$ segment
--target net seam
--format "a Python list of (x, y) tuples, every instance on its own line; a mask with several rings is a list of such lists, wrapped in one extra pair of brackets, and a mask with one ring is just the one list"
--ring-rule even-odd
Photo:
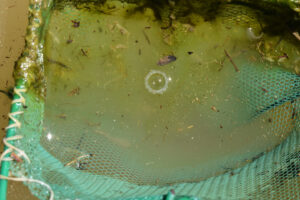
[[(19, 158), (23, 157), (30, 164), (30, 160), (26, 153), (22, 150), (9, 143), (9, 141), (19, 140), (23, 138), (23, 136), (19, 135), (14, 135), (16, 136), (6, 137), (3, 140), (4, 145), (8, 148), (1, 154), (0, 159), (0, 167), (3, 161), (10, 161), (17, 160), (10, 157), (4, 157), (11, 153), (16, 152), (16, 154)], [(42, 181), (25, 177), (18, 177), (6, 176), (0, 175), (0, 179), (10, 180), (11, 181), (26, 182), (37, 183), (45, 187), (49, 190), (50, 194), (50, 196), (49, 200), (54, 200), (54, 193), (51, 187), (46, 183)], [(16, 116), (24, 114), (24, 112), (22, 111), (17, 111), (15, 112), (7, 114), (9, 118), (13, 123), (6, 127), (6, 131), (7, 130), (14, 128), (21, 128), (21, 123), (16, 117)], [(19, 103), (21, 103), (25, 108), (26, 101), (23, 95), (21, 94), (26, 92), (26, 89), (21, 89), (15, 88), (14, 90), (15, 94), (19, 96), (19, 98), (12, 101), (12, 104)]]

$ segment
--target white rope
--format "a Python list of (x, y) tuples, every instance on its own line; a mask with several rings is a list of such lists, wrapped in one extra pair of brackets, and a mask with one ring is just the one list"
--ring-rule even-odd
[(0, 157), (0, 161), (3, 160), (3, 159), (7, 154), (12, 152), (15, 151), (19, 153), (17, 155), (20, 157), (24, 157), (30, 164), (30, 160), (24, 151), (23, 151), (9, 143), (7, 142), (9, 141), (18, 140), (22, 138), (22, 136), (18, 135), (14, 136), (8, 138), (4, 138), (3, 141), (3, 143), (9, 148), (5, 151), (4, 151)]
[[(25, 158), (28, 163), (30, 163), (30, 160), (26, 153), (20, 149), (14, 146), (10, 143), (8, 141), (18, 140), (23, 138), (24, 137), (20, 135), (16, 135), (8, 138), (4, 138), (3, 141), (4, 145), (8, 148), (1, 154), (0, 159), (0, 167), (3, 160), (4, 161), (10, 161), (14, 160), (13, 158), (9, 157), (4, 157), (12, 152), (16, 152), (16, 155), (21, 158)], [(0, 179), (11, 180), (11, 181), (30, 182), (37, 183), (45, 187), (49, 190), (50, 194), (50, 196), (49, 200), (53, 200), (54, 198), (54, 193), (50, 186), (44, 182), (39, 180), (27, 178), (25, 177), (16, 177), (6, 176), (0, 175)], [(9, 118), (13, 121), (6, 129), (7, 130), (13, 128), (18, 128), (22, 127), (20, 121), (15, 117), (24, 113), (22, 112), (24, 111), (16, 111), (18, 112), (10, 113), (8, 114)], [(12, 104), (17, 103), (21, 103), (24, 107), (25, 105), (25, 99), (22, 94), (22, 93), (26, 92), (26, 89), (19, 89), (15, 88), (14, 91), (19, 97), (19, 98), (12, 101)]]
[(26, 91), (26, 89), (20, 89), (14, 88), (14, 93), (18, 95), (19, 97), (18, 99), (14, 99), (12, 102), (12, 104), (17, 103), (22, 103), (24, 106), (26, 101), (22, 94), (23, 93), (27, 92)]
[(16, 111), (18, 112), (10, 113), (8, 115), (9, 119), (10, 119), (15, 123), (10, 124), (7, 128), (6, 126), (6, 130), (13, 128), (20, 128), (21, 126), (21, 122), (20, 124), (19, 120), (16, 119), (15, 116), (23, 114), (23, 111)]

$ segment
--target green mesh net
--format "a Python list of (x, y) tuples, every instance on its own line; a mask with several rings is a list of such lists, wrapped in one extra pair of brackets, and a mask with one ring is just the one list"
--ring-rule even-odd
[[(300, 90), (299, 1), (219, 1), (191, 0), (148, 1), (55, 0), (51, 1), (33, 1), (30, 7), (31, 19), (26, 40), (27, 47), (19, 61), (15, 74), (17, 80), (22, 80), (18, 87), (26, 86), (24, 113), (18, 118), (22, 125), (15, 133), (24, 137), (13, 144), (28, 155), (30, 162), (12, 162), (12, 175), (43, 181), (51, 187), (57, 199), (228, 199), (299, 199), (300, 138), (299, 133)], [(48, 188), (38, 183), (28, 183), (29, 190), (41, 199), (49, 198)]]

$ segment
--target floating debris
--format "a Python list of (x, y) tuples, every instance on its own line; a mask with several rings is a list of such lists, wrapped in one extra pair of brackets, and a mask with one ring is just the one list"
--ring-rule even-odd
[(68, 95), (71, 96), (75, 96), (80, 94), (80, 89), (81, 88), (78, 87), (74, 88), (74, 89), (70, 91)]
[(217, 61), (216, 59), (216, 63), (220, 65), (220, 68), (217, 70), (220, 71), (222, 70), (224, 66), (225, 58), (221, 59), (223, 60)]
[(197, 103), (195, 102), (200, 103), (200, 99), (197, 97), (195, 97), (192, 101), (192, 103)]
[(94, 155), (92, 154), (85, 154), (87, 155), (82, 155), (65, 164), (64, 166), (67, 167), (65, 166), (69, 166), (74, 163), (78, 163), (79, 161), (83, 159), (92, 157)]
[(159, 60), (157, 64), (157, 65), (162, 66), (166, 65), (172, 62), (176, 61), (177, 58), (176, 57), (172, 55), (167, 55), (169, 56), (166, 56), (160, 59)]
[(187, 127), (187, 129), (191, 129), (194, 128), (194, 125), (191, 125)]
[(190, 24), (183, 24), (184, 32), (193, 32), (195, 30), (194, 26), (193, 26)]
[(215, 106), (212, 106), (211, 109), (212, 110), (216, 112), (220, 112), (219, 111)]
[(289, 58), (287, 54), (288, 53), (283, 53), (282, 57), (281, 55), (280, 57), (279, 55), (278, 62), (283, 62)]
[(119, 49), (124, 49), (129, 48), (125, 45), (121, 44), (118, 44), (114, 46), (111, 46), (111, 48), (114, 52), (115, 51)]
[(72, 43), (74, 41), (71, 39), (69, 39), (65, 42), (68, 44)]
[(22, 162), (23, 162), (22, 158), (19, 156), (14, 152), (12, 152), (11, 155), (10, 155), (12, 159), (19, 163)]
[(67, 118), (66, 113), (65, 115), (64, 113), (57, 116), (58, 117), (61, 119), (66, 119)]
[(69, 37), (67, 41), (65, 42), (68, 44), (72, 43), (73, 42), (73, 38), (72, 40), (71, 35), (69, 35)]
[(87, 122), (88, 127), (89, 126), (94, 126), (92, 127), (96, 126), (100, 126), (101, 124), (101, 122), (94, 123), (90, 122)]
[(126, 29), (117, 22), (115, 22), (113, 27), (110, 29), (113, 30), (115, 28), (117, 28), (120, 32), (122, 35), (127, 35), (128, 37), (129, 33), (127, 29)]
[(297, 32), (293, 32), (293, 34), (300, 42), (300, 34)]
[(71, 20), (71, 22), (74, 24), (72, 25), (74, 28), (78, 28), (80, 25), (80, 21), (75, 20)]
[(251, 27), (247, 29), (247, 37), (251, 40), (258, 40), (262, 38), (264, 34), (263, 35), (263, 31), (260, 35), (257, 36), (257, 34), (256, 36), (252, 28)]

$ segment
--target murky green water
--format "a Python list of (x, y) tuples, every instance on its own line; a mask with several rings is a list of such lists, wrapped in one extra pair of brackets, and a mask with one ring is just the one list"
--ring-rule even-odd
[[(284, 128), (274, 129), (277, 118), (276, 111), (286, 106), (287, 114), (283, 118), (290, 118), (292, 110), (286, 103), (271, 110), (256, 112), (264, 109), (263, 104), (252, 105), (250, 96), (243, 95), (248, 90), (243, 83), (248, 81), (245, 75), (249, 69), (254, 69), (254, 73), (276, 69), (277, 63), (266, 61), (258, 50), (265, 43), (260, 39), (249, 38), (249, 26), (254, 25), (253, 34), (258, 37), (261, 31), (254, 21), (247, 25), (226, 21), (227, 17), (221, 17), (211, 21), (206, 21), (199, 15), (193, 13), (189, 16), (193, 23), (173, 19), (171, 28), (162, 28), (162, 22), (156, 19), (151, 9), (129, 15), (126, 13), (135, 5), (120, 4), (116, 3), (112, 12), (108, 14), (78, 10), (71, 6), (53, 12), (47, 35), (45, 58), (47, 62), (45, 68), (47, 79), (47, 93), (44, 124), (45, 128), (44, 146), (67, 167), (71, 167), (96, 174), (112, 176), (140, 184), (160, 184), (200, 180), (239, 166), (278, 144), (285, 138), (293, 125), (288, 119)], [(249, 89), (251, 94), (258, 96), (268, 92), (261, 80), (253, 81), (253, 74), (249, 78), (249, 82), (258, 82), (258, 86)], [(298, 48), (282, 40), (282, 46), (288, 46), (289, 62), (297, 56), (292, 53)], [(89, 158), (79, 163), (70, 163), (75, 159), (86, 154)], [(267, 41), (277, 41), (278, 37), (265, 35), (261, 36)]]

